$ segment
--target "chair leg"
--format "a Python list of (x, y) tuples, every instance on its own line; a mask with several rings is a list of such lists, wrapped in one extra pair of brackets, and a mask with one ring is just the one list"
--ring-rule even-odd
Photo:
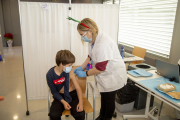
[[(50, 113), (50, 109), (51, 101), (51, 96), (50, 98), (51, 92), (49, 88), (48, 99), (48, 113)], [(49, 120), (52, 120), (50, 118), (49, 116)]]
[(160, 116), (163, 104), (163, 101), (162, 101), (160, 106), (159, 115)]
[[(94, 88), (91, 83), (87, 82), (87, 100), (88, 98), (88, 83), (92, 89), (93, 93), (93, 120), (95, 120), (95, 92)], [(86, 120), (87, 120), (87, 116), (86, 115)]]
[(88, 114), (86, 112), (86, 120), (87, 120), (87, 118)]
[(117, 113), (115, 112), (114, 111), (113, 118), (116, 118), (117, 117)]

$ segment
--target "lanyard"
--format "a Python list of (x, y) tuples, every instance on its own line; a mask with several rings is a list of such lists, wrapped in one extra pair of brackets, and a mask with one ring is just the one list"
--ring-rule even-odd
[(92, 55), (92, 50), (94, 45), (92, 43), (91, 48), (91, 64), (93, 64)]

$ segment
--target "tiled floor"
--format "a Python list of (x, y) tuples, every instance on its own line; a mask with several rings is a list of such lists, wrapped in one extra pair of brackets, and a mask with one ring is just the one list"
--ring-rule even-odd
[[(5, 100), (4, 101), (0, 101), (0, 120), (15, 120), (13, 119), (20, 120), (48, 120), (48, 115), (47, 117), (48, 111), (48, 107), (47, 100), (38, 100), (30, 101), (28, 102), (30, 114), (29, 116), (26, 116), (26, 104), (25, 97), (24, 76), (23, 69), (22, 52), (22, 48), (20, 47), (13, 47), (13, 49), (4, 48), (5, 60), (0, 62), (0, 96), (4, 96)], [(159, 120), (175, 120), (175, 118), (174, 109), (166, 104), (164, 104), (163, 109), (161, 115), (161, 119)], [(126, 113), (119, 113), (117, 110), (117, 118), (115, 119), (112, 120), (123, 120), (122, 117), (123, 114), (143, 114), (145, 110), (135, 110), (135, 108), (132, 112)], [(97, 117), (99, 112), (100, 106), (100, 97), (96, 97), (96, 115)], [(72, 116), (67, 117), (63, 116), (61, 120), (73, 120)], [(160, 106), (160, 101), (156, 99), (154, 105), (158, 107)], [(92, 113), (88, 113), (88, 120), (92, 120)], [(127, 119), (130, 120), (147, 120), (145, 119)], [(89, 98), (89, 99), (92, 104), (92, 98)], [(20, 98), (16, 98), (19, 94)]]

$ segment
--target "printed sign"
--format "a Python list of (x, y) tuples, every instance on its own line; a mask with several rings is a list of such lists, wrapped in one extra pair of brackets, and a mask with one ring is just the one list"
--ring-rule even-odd
[(60, 84), (61, 84), (65, 81), (65, 77), (63, 77), (61, 78), (53, 81), (53, 82), (55, 85)]

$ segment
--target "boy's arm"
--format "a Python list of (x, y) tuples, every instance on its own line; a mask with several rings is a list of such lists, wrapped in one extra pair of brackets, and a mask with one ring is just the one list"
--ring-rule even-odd
[(74, 85), (77, 92), (77, 93), (79, 100), (79, 104), (83, 106), (83, 98), (82, 91), (80, 87), (78, 81), (77, 83), (77, 79), (73, 71), (71, 71), (70, 74), (70, 78), (72, 81)]

